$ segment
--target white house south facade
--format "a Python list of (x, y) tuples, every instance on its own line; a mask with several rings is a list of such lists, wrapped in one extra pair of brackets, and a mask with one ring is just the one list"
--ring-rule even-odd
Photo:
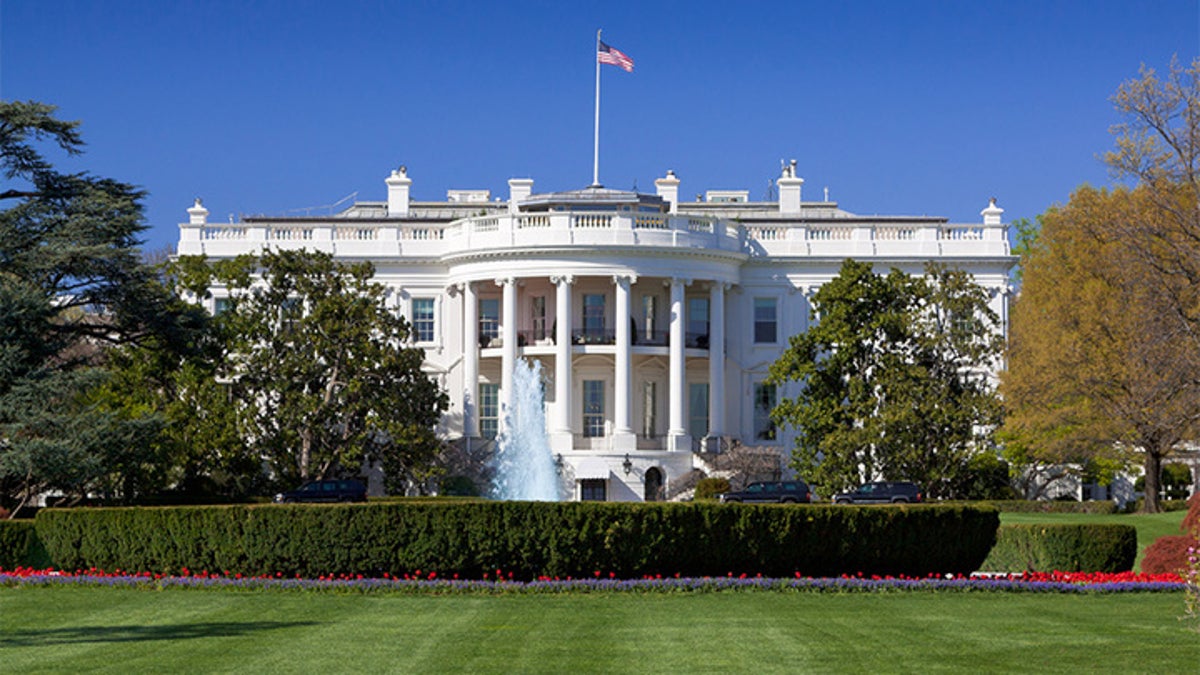
[[(709, 191), (703, 201), (680, 202), (679, 181), (671, 171), (656, 181), (655, 195), (596, 188), (535, 195), (532, 179), (510, 179), (508, 200), (493, 200), (486, 190), (448, 190), (446, 202), (412, 201), (411, 180), (403, 167), (386, 178), (387, 202), (360, 202), (333, 216), (292, 218), (250, 217), (228, 224), (210, 223), (199, 200), (181, 226), (178, 254), (222, 258), (269, 249), (319, 249), (347, 261), (369, 260), (376, 267), (376, 280), (391, 289), (390, 301), (412, 323), (415, 343), (426, 350), (426, 370), (448, 393), (452, 403), (439, 428), (445, 438), (484, 443), (499, 431), (509, 396), (508, 381), (517, 358), (540, 360), (545, 378), (546, 416), (551, 449), (560, 463), (565, 498), (623, 500), (661, 499), (670, 484), (696, 467), (700, 450), (718, 450), (732, 442), (776, 448), (785, 456), (794, 444), (791, 429), (774, 429), (767, 413), (778, 399), (796, 392), (764, 384), (769, 367), (786, 347), (789, 336), (805, 331), (813, 319), (809, 299), (850, 258), (919, 275), (930, 260), (963, 269), (991, 293), (991, 307), (1006, 324), (1012, 256), (1001, 209), (991, 202), (977, 223), (953, 224), (936, 217), (858, 216), (829, 201), (804, 201), (794, 162), (776, 179), (778, 201), (751, 202), (746, 191)], [(225, 289), (213, 288), (212, 310), (218, 311)]]

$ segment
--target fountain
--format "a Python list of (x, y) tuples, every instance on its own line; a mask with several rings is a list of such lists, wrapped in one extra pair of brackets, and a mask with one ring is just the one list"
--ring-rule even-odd
[(492, 494), (494, 498), (505, 500), (559, 501), (558, 475), (550, 449), (546, 431), (540, 361), (517, 359), (511, 380), (513, 389), (510, 408), (505, 411), (504, 426), (497, 440), (497, 449), (493, 461), (495, 472)]

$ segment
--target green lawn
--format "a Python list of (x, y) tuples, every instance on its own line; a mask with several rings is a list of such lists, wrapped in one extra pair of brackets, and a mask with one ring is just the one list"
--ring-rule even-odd
[(338, 595), (294, 592), (152, 591), (85, 588), (0, 588), (0, 670), (7, 672), (422, 672), (520, 673), (661, 672), (1193, 672), (1200, 659), (1200, 633), (1178, 618), (1183, 612), (1183, 594), (1088, 595), (969, 593), (803, 594), (765, 592), (685, 595), (447, 596)]
[(1139, 568), (1145, 550), (1153, 541), (1162, 536), (1182, 534), (1180, 525), (1186, 513), (1182, 511), (1154, 514), (1080, 514), (1058, 513), (1024, 513), (1004, 512), (1000, 514), (1002, 524), (1061, 524), (1090, 523), (1094, 524), (1111, 523), (1133, 525), (1137, 530), (1138, 547), (1139, 551), (1135, 564), (1135, 570)]

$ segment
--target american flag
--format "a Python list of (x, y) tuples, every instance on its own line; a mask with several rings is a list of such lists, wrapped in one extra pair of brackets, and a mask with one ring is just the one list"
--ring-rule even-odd
[(634, 65), (633, 59), (624, 53), (600, 41), (598, 49), (597, 59), (599, 63), (613, 65), (620, 67), (628, 72), (632, 72)]

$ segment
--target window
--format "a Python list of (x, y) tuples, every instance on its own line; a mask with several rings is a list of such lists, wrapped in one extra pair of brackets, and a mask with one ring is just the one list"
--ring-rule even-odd
[(772, 409), (776, 406), (776, 385), (767, 383), (756, 383), (754, 393), (754, 436), (756, 440), (776, 440), (776, 428), (770, 414)]
[(494, 339), (499, 337), (500, 307), (499, 298), (479, 299), (479, 326), (480, 344), (485, 347)]
[(435, 341), (434, 298), (413, 298), (412, 303), (413, 320), (412, 318), (414, 334), (417, 342), (431, 342)]
[(687, 345), (692, 347), (707, 348), (709, 339), (709, 300), (705, 298), (689, 298), (687, 308), (687, 332), (686, 341)]
[(480, 383), (479, 388), (479, 433), (484, 438), (494, 438), (498, 435), (499, 427), (499, 385), (492, 383)]
[(656, 382), (648, 381), (643, 383), (643, 405), (642, 428), (642, 437), (649, 439), (656, 438), (657, 416), (657, 391)]
[(606, 501), (606, 480), (602, 479), (580, 479), (581, 501)]
[(600, 337), (604, 334), (605, 322), (605, 296), (601, 294), (584, 294), (583, 326), (586, 337)]
[(775, 343), (777, 339), (777, 304), (775, 298), (754, 298), (754, 343)]
[(531, 299), (532, 340), (542, 340), (548, 337), (546, 326), (546, 300), (545, 296), (536, 296)]
[(229, 310), (231, 306), (231, 302), (229, 298), (216, 298), (214, 301), (214, 309), (213, 316), (219, 315)]
[(583, 436), (588, 437), (604, 437), (604, 380), (583, 380)]
[(655, 332), (658, 328), (657, 317), (657, 297), (649, 294), (642, 296), (642, 313), (643, 333), (642, 337), (647, 344), (655, 344)]
[(709, 428), (708, 410), (709, 406), (709, 383), (691, 383), (688, 388), (689, 434), (694, 438), (702, 438), (707, 436)]

